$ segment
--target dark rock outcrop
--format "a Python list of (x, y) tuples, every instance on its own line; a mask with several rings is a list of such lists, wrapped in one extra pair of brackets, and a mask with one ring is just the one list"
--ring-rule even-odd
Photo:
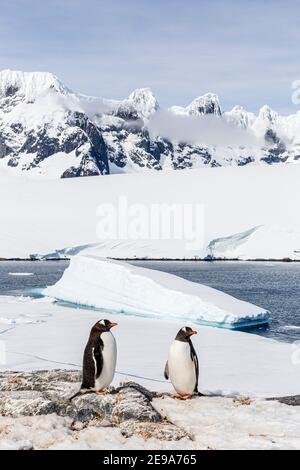
[(300, 395), (295, 395), (297, 396), (292, 396), (278, 397), (266, 399), (269, 401), (277, 401), (281, 403), (285, 404), (289, 406), (300, 406)]

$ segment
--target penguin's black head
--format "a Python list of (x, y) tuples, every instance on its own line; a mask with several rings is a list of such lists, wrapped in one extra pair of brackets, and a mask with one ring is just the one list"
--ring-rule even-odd
[(110, 331), (111, 328), (118, 325), (117, 323), (113, 323), (106, 319), (103, 319), (99, 321), (93, 326), (93, 330), (95, 330), (98, 332), (106, 332)]
[(182, 327), (177, 334), (175, 339), (179, 341), (187, 342), (189, 341), (191, 336), (197, 334), (197, 331), (192, 330), (190, 327)]

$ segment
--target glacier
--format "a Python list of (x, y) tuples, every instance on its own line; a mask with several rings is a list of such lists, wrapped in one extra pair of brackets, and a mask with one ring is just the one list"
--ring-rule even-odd
[(96, 249), (90, 249), (72, 258), (71, 263), (59, 281), (53, 286), (49, 286), (43, 291), (44, 295), (66, 302), (106, 311), (139, 316), (153, 317), (166, 320), (179, 320), (223, 328), (234, 329), (268, 323), (270, 315), (267, 310), (237, 299), (218, 290), (165, 273), (154, 270), (133, 266), (128, 263), (105, 259), (98, 256)]
[[(299, 183), (300, 173), (300, 165), (290, 165), (254, 166), (249, 165), (242, 167), (204, 168), (196, 170), (180, 172), (175, 171), (143, 174), (110, 175), (108, 178), (96, 177), (60, 179), (56, 178), (48, 180), (15, 174), (0, 168), (0, 195), (1, 205), (0, 258), (11, 259), (20, 258), (27, 259), (35, 255), (54, 257), (69, 257), (89, 246), (98, 246), (98, 253), (103, 257), (126, 259), (203, 259), (207, 254), (207, 246), (214, 240), (243, 233), (251, 228), (263, 225), (280, 227), (282, 231), (289, 228), (296, 234), (291, 245), (292, 238), (277, 237), (271, 259), (281, 259), (291, 257), (291, 249), (298, 250), (296, 235), (299, 231), (298, 210), (300, 203)], [(186, 240), (139, 239), (134, 241), (130, 237), (111, 239), (97, 237), (96, 229), (98, 220), (96, 214), (100, 204), (109, 203), (118, 209), (119, 195), (125, 195), (131, 204), (144, 204), (146, 208), (151, 208), (152, 204), (172, 204), (180, 202), (195, 204), (202, 203), (205, 207), (205, 238), (203, 246), (187, 249)], [(262, 258), (267, 259), (269, 251), (268, 235), (265, 231), (265, 237), (260, 239), (267, 251)]]
[(207, 257), (211, 259), (252, 260), (287, 260), (300, 261), (300, 227), (295, 224), (294, 226), (266, 225), (257, 226), (241, 233), (234, 234), (229, 236), (215, 239), (210, 242), (207, 248)]

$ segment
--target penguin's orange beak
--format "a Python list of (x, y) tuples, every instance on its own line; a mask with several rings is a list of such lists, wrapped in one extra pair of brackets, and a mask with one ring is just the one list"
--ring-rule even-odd
[(194, 335), (199, 333), (196, 331), (192, 331), (190, 335), (192, 335), (190, 336)]
[(111, 327), (118, 326), (118, 323), (111, 323)]

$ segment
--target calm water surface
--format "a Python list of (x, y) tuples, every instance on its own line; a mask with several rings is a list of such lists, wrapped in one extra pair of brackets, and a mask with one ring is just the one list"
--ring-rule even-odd
[[(172, 273), (192, 281), (205, 284), (223, 291), (240, 299), (254, 303), (271, 311), (272, 315), (272, 320), (269, 327), (252, 330), (254, 333), (284, 341), (292, 342), (300, 339), (300, 263), (242, 262), (198, 262), (140, 261), (133, 264)], [(65, 261), (50, 261), (46, 262), (0, 262), (0, 295), (25, 295), (35, 288), (41, 288), (55, 283), (62, 275), (69, 263)], [(18, 273), (34, 273), (30, 276), (11, 275)]]

